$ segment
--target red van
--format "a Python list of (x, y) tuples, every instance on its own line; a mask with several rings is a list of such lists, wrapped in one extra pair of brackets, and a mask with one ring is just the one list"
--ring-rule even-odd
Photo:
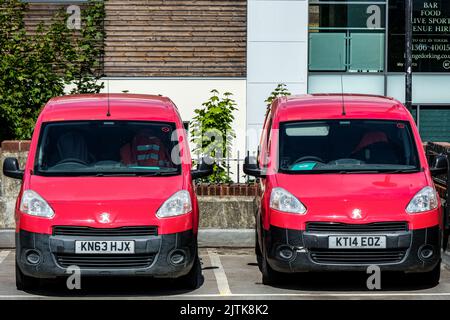
[(67, 267), (78, 266), (82, 276), (148, 276), (164, 278), (180, 278), (188, 287), (197, 288), (201, 271), (197, 251), (198, 207), (192, 179), (206, 176), (211, 173), (211, 166), (203, 162), (196, 171), (191, 169), (191, 161), (186, 133), (177, 109), (171, 100), (162, 96), (117, 94), (63, 96), (51, 99), (42, 110), (35, 128), (25, 169), (20, 171), (17, 159), (9, 158), (4, 161), (3, 171), (6, 176), (23, 180), (16, 206), (16, 281), (18, 289), (31, 289), (39, 284), (38, 278), (66, 277)]
[[(256, 216), (256, 252), (259, 266), (263, 276), (263, 283), (270, 284), (279, 280), (281, 273), (317, 271), (364, 271), (371, 265), (378, 265), (381, 270), (420, 273), (417, 277), (422, 281), (433, 284), (439, 282), (443, 223), (443, 215), (439, 197), (436, 192), (417, 127), (412, 116), (400, 102), (390, 98), (362, 95), (331, 95), (324, 94), (287, 97), (277, 99), (267, 111), (257, 159), (248, 157), (243, 168), (246, 174), (260, 178), (262, 191)], [(442, 156), (436, 158), (432, 172), (437, 174), (446, 172), (448, 165), (446, 158)]]

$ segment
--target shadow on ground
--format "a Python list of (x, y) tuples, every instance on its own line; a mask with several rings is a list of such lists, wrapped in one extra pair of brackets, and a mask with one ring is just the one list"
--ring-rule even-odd
[[(370, 274), (358, 272), (311, 272), (311, 273), (283, 275), (278, 283), (271, 286), (280, 289), (317, 292), (320, 291), (343, 292), (365, 291), (372, 292), (375, 290), (369, 290), (367, 284)], [(390, 291), (399, 292), (411, 292), (429, 289), (434, 287), (422, 284), (416, 280), (413, 275), (406, 275), (402, 273), (390, 273), (386, 272), (381, 274), (380, 282), (381, 286), (380, 292)]]
[[(66, 283), (66, 279), (48, 280), (42, 281), (39, 289), (27, 292), (31, 294), (52, 297), (78, 297), (97, 296), (101, 297), (105, 296), (112, 297), (120, 296), (121, 297), (128, 296), (132, 297), (141, 296), (168, 296), (184, 294), (192, 292), (193, 290), (184, 289), (178, 281), (170, 279), (156, 279), (145, 277), (113, 277), (93, 278), (90, 277), (81, 279), (81, 290), (74, 289), (72, 290), (67, 289)], [(201, 278), (201, 286), (204, 281), (203, 275)]]

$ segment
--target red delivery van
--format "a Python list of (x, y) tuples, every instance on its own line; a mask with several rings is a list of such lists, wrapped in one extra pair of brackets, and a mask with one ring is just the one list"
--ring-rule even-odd
[(197, 251), (198, 207), (192, 179), (206, 176), (211, 173), (211, 167), (204, 162), (195, 170), (191, 170), (191, 160), (185, 131), (177, 109), (170, 99), (160, 96), (120, 94), (76, 95), (53, 98), (46, 104), (39, 117), (35, 128), (25, 169), (20, 171), (17, 159), (7, 158), (4, 162), (3, 171), (6, 176), (23, 180), (16, 206), (16, 280), (18, 289), (29, 289), (39, 285), (38, 279), (64, 277), (69, 266), (79, 266), (82, 276), (148, 276), (166, 278), (179, 278), (189, 287), (196, 288), (201, 271)]
[[(323, 95), (298, 96), (278, 98), (269, 109), (265, 120), (257, 159), (248, 157), (243, 170), (248, 174), (260, 178), (262, 191), (256, 216), (256, 253), (264, 284), (276, 283), (281, 273), (317, 271), (365, 271), (369, 265), (378, 265), (381, 270), (417, 273), (417, 277), (428, 283), (437, 283), (440, 277), (441, 243), (443, 228), (443, 215), (439, 197), (436, 192), (419, 133), (412, 116), (400, 102), (390, 98), (362, 95)], [(445, 157), (437, 157), (432, 172), (437, 173), (447, 172), (448, 163)]]

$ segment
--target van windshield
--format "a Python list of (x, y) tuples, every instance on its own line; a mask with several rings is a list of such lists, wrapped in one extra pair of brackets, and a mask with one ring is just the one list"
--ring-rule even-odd
[(75, 122), (57, 122), (44, 124), (41, 132), (35, 164), (35, 174), (40, 175), (63, 176), (84, 176), (88, 175), (101, 176), (128, 175), (174, 175), (180, 173), (180, 165), (179, 152), (172, 152), (177, 146), (177, 137), (174, 123), (129, 121), (77, 121)]
[(416, 146), (412, 138), (412, 132), (408, 122), (398, 121), (372, 120), (326, 120), (322, 121), (289, 122), (280, 124), (280, 140), (279, 163), (280, 172), (305, 174), (338, 172), (342, 173), (353, 172), (366, 173), (389, 172), (395, 173), (410, 172), (416, 172), (420, 169)]

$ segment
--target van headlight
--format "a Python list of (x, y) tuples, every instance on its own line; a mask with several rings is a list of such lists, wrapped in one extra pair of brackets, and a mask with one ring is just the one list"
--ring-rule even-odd
[(29, 215), (48, 218), (52, 218), (54, 216), (54, 212), (46, 200), (42, 198), (39, 194), (32, 190), (25, 190), (22, 195), (20, 206), (20, 211), (24, 213)]
[(408, 205), (406, 209), (407, 213), (412, 214), (424, 212), (432, 210), (438, 208), (438, 203), (437, 194), (434, 188), (427, 186), (420, 190), (412, 199)]
[(182, 215), (188, 213), (192, 211), (192, 207), (190, 195), (188, 191), (183, 190), (176, 193), (166, 200), (163, 204), (158, 210), (156, 214), (158, 218), (164, 218)]
[(306, 214), (307, 209), (296, 197), (284, 189), (282, 188), (274, 188), (271, 193), (270, 200), (270, 207), (276, 210), (289, 213), (302, 214), (302, 215)]

